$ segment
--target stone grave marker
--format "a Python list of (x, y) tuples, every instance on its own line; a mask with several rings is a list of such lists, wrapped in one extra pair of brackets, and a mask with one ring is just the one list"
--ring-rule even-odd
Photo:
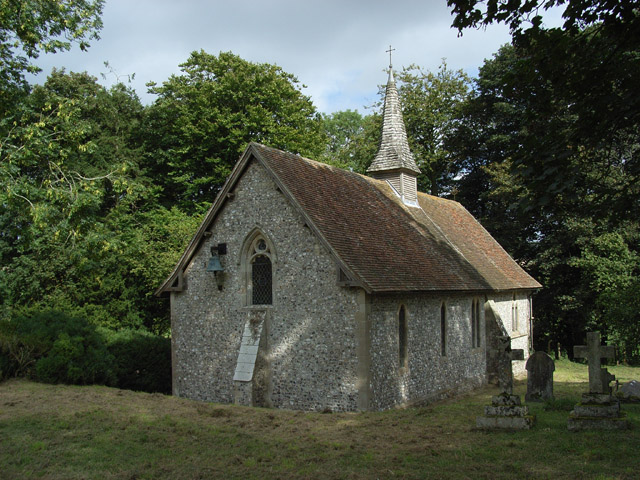
[(640, 402), (640, 382), (633, 380), (624, 384), (623, 384), (618, 393), (618, 397), (627, 402)]
[(574, 346), (574, 358), (587, 358), (589, 370), (589, 393), (582, 393), (582, 401), (575, 406), (574, 410), (569, 414), (568, 429), (574, 431), (591, 429), (610, 430), (629, 428), (629, 424), (620, 410), (620, 402), (611, 395), (611, 389), (608, 384), (616, 378), (605, 369), (601, 367), (601, 358), (615, 358), (615, 350), (613, 346), (601, 346), (600, 332), (587, 332), (587, 346)]
[(524, 360), (524, 351), (520, 349), (511, 350), (511, 340), (509, 336), (500, 336), (499, 341), (499, 347), (496, 353), (498, 357), (500, 394), (492, 397), (492, 404), (484, 407), (484, 416), (476, 417), (476, 427), (482, 429), (529, 429), (535, 424), (535, 416), (529, 415), (528, 407), (521, 404), (520, 396), (513, 394), (513, 385), (512, 360)]
[(589, 371), (589, 389), (590, 393), (610, 393), (609, 382), (615, 380), (615, 376), (611, 375), (606, 369), (601, 368), (601, 359), (615, 359), (615, 348), (612, 346), (606, 346), (600, 345), (600, 332), (587, 332), (587, 346), (574, 346), (574, 358), (587, 358)]
[(553, 399), (553, 373), (555, 370), (555, 364), (552, 358), (542, 351), (535, 351), (529, 358), (526, 363), (527, 377), (527, 390), (525, 397), (525, 401), (541, 401)]

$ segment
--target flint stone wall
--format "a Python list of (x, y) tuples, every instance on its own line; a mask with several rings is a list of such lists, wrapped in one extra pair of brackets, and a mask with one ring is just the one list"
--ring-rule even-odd
[[(185, 272), (185, 291), (172, 293), (172, 333), (174, 368), (174, 394), (194, 399), (230, 403), (234, 401), (234, 375), (243, 328), (253, 310), (271, 309), (270, 319), (265, 326), (265, 365), (256, 365), (256, 375), (267, 376), (266, 406), (307, 410), (329, 409), (338, 411), (357, 410), (357, 368), (355, 315), (358, 307), (356, 290), (337, 286), (337, 266), (327, 251), (304, 224), (304, 220), (279, 190), (261, 165), (253, 161), (235, 187), (234, 196), (221, 210), (211, 229), (212, 235), (205, 240)], [(246, 238), (258, 227), (271, 243), (273, 262), (273, 306), (247, 306), (247, 275), (242, 270), (241, 254)], [(213, 273), (204, 271), (210, 256), (210, 246), (226, 242), (228, 254), (221, 256), (225, 279), (223, 291), (218, 291)]]
[[(471, 324), (472, 296), (439, 296), (435, 294), (415, 294), (411, 295), (374, 296), (371, 300), (371, 409), (380, 410), (403, 404), (418, 404), (453, 395), (479, 387), (486, 382), (486, 363), (484, 343), (484, 314), (481, 308), (480, 325), (482, 342), (479, 348), (472, 348)], [(400, 368), (399, 347), (398, 313), (401, 305), (405, 305), (408, 329), (407, 342), (408, 368)], [(440, 319), (441, 305), (444, 300), (446, 308), (446, 356), (441, 356), (441, 328)]]
[(514, 305), (513, 294), (512, 292), (501, 294), (493, 294), (488, 298), (494, 301), (497, 317), (502, 323), (503, 327), (511, 338), (511, 349), (522, 349), (524, 352), (524, 360), (517, 360), (512, 362), (513, 373), (514, 377), (522, 378), (526, 376), (526, 370), (525, 365), (530, 353), (529, 346), (531, 301), (529, 296), (525, 293), (515, 293), (515, 299), (516, 309), (518, 317), (517, 322), (517, 329), (513, 330), (512, 314)]
[[(472, 295), (405, 294), (401, 295), (364, 295), (359, 288), (346, 288), (338, 285), (338, 268), (329, 253), (305, 224), (304, 219), (282, 193), (262, 166), (253, 161), (236, 185), (233, 195), (222, 208), (184, 275), (185, 290), (171, 293), (172, 325), (173, 386), (174, 395), (200, 400), (233, 403), (236, 399), (256, 405), (305, 410), (351, 411), (361, 409), (381, 410), (398, 405), (419, 403), (448, 396), (477, 387), (486, 382), (485, 315), (481, 308), (482, 345), (472, 349), (471, 328)], [(248, 306), (247, 268), (242, 261), (242, 252), (247, 240), (258, 229), (263, 233), (269, 245), (273, 262), (273, 306)], [(233, 381), (244, 326), (255, 315), (266, 318), (252, 383), (241, 384)], [(219, 243), (227, 243), (227, 254), (220, 257), (224, 271), (224, 289), (219, 291), (213, 274), (205, 271), (211, 248)], [(408, 327), (408, 368), (399, 368), (398, 312), (401, 305), (405, 305)], [(440, 355), (440, 307), (442, 300), (447, 306), (447, 354)], [(511, 293), (496, 298), (506, 328), (510, 333)], [(528, 299), (518, 296), (521, 325), (528, 325)], [(513, 339), (513, 348), (524, 348), (528, 357), (528, 330)]]

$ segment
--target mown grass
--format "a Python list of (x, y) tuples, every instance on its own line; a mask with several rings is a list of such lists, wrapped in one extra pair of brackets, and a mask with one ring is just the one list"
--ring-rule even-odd
[[(529, 405), (538, 418), (534, 430), (521, 432), (487, 432), (475, 430), (475, 420), (496, 390), (489, 387), (464, 397), (427, 406), (383, 412), (323, 414), (249, 408), (196, 402), (155, 394), (146, 394), (101, 387), (77, 387), (39, 384), (17, 380), (0, 384), (0, 478), (92, 479), (213, 478), (427, 478), (484, 479), (543, 478), (632, 479), (639, 478), (640, 426), (640, 405), (628, 404), (622, 406), (634, 428), (624, 432), (594, 432), (572, 433), (567, 431), (568, 412), (587, 385), (587, 366), (563, 361), (557, 363), (554, 403)], [(608, 367), (622, 381), (640, 378), (640, 368)], [(523, 381), (516, 385), (516, 393), (523, 395), (527, 387)]]

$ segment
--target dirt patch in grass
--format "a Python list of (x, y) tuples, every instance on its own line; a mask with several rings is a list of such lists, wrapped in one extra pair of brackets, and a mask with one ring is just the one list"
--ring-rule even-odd
[[(102, 387), (80, 387), (39, 384), (16, 380), (0, 384), (0, 478), (340, 478), (605, 478), (626, 479), (637, 478), (637, 452), (640, 448), (640, 405), (623, 406), (636, 429), (626, 432), (588, 432), (577, 434), (567, 432), (567, 408), (586, 387), (586, 366), (558, 363), (555, 388), (557, 404), (545, 410), (545, 404), (529, 405), (538, 418), (535, 429), (525, 432), (487, 432), (475, 430), (475, 420), (496, 390), (489, 386), (472, 394), (423, 407), (379, 412), (325, 414), (232, 406), (192, 401), (163, 395), (139, 393)], [(515, 392), (524, 395), (525, 382), (518, 382)], [(640, 369), (630, 369), (626, 374), (640, 377)]]

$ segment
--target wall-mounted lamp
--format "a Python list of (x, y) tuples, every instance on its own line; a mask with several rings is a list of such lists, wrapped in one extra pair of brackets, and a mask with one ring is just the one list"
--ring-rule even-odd
[(226, 254), (226, 243), (222, 243), (215, 246), (211, 247), (211, 256), (206, 267), (206, 272), (213, 272), (215, 277), (217, 286), (219, 290), (223, 290), (224, 278), (224, 269), (222, 265), (221, 266), (220, 255)]

